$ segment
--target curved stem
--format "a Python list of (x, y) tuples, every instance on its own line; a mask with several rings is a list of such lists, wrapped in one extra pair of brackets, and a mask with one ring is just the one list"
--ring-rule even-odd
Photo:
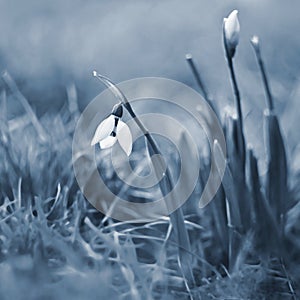
[(262, 58), (259, 44), (257, 42), (256, 44), (252, 43), (252, 45), (255, 51), (256, 57), (260, 70), (262, 77), (265, 90), (266, 94), (267, 103), (266, 103), (269, 110), (272, 111), (273, 111), (274, 107), (273, 100), (266, 72), (263, 60)]
[(202, 93), (204, 98), (213, 110), (218, 117), (220, 118), (218, 111), (215, 106), (215, 105), (212, 100), (212, 98), (208, 91), (206, 87), (194, 62), (191, 54), (186, 54), (186, 60), (188, 64), (189, 65), (195, 79)]
[[(179, 258), (180, 264), (183, 270), (184, 275), (189, 283), (193, 285), (195, 284), (195, 280), (192, 271), (189, 260), (191, 259), (187, 256), (186, 251), (181, 251), (184, 247), (187, 251), (191, 251), (190, 243), (188, 234), (187, 230), (185, 226), (183, 213), (180, 207), (170, 214), (171, 222), (176, 235), (178, 240), (179, 248)], [(115, 84), (108, 78), (99, 74), (94, 70), (93, 75), (112, 91), (115, 96), (119, 99), (133, 119), (138, 126), (141, 130), (148, 142), (154, 154), (162, 156), (161, 152), (152, 136), (135, 113), (132, 108), (131, 104), (121, 90), (117, 88)], [(159, 173), (163, 172), (161, 179), (159, 183), (160, 189), (163, 196), (165, 196), (173, 190), (174, 184), (172, 179), (171, 172), (167, 166), (164, 173), (163, 169), (163, 168), (158, 169), (154, 168), (155, 172)]]
[(194, 76), (197, 83), (199, 87), (202, 92), (205, 99), (208, 100), (208, 93), (199, 73), (197, 68), (196, 67), (191, 54), (187, 54), (186, 56), (186, 60), (188, 63)]
[(94, 77), (95, 77), (108, 87), (121, 102), (124, 106), (133, 119), (140, 129), (146, 138), (156, 154), (161, 154), (156, 144), (156, 143), (146, 128), (134, 112), (130, 103), (127, 99), (126, 97), (120, 89), (116, 88), (115, 84), (110, 81), (110, 79), (94, 71), (93, 73)]

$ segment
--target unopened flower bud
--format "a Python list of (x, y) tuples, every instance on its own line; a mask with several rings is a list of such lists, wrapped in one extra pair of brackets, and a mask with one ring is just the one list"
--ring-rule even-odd
[(255, 35), (251, 38), (251, 39), (250, 41), (253, 47), (256, 51), (259, 50), (259, 37)]
[(229, 18), (224, 18), (223, 30), (225, 47), (226, 49), (227, 55), (231, 58), (234, 56), (236, 48), (239, 42), (240, 24), (237, 16), (238, 12), (237, 10), (233, 10), (228, 17)]

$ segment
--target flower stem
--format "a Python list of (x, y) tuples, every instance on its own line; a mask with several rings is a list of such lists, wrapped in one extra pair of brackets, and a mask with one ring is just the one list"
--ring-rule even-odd
[(241, 108), (241, 104), (239, 88), (238, 87), (234, 69), (233, 65), (233, 61), (232, 58), (229, 58), (228, 60), (228, 64), (233, 87), (235, 97), (236, 101), (236, 105), (239, 122), (241, 128), (243, 128), (243, 120)]
[(239, 150), (241, 157), (243, 165), (244, 167), (245, 165), (245, 156), (246, 158), (245, 151), (245, 143), (243, 129), (243, 119), (241, 107), (241, 101), (240, 94), (237, 82), (233, 64), (233, 60), (231, 56), (227, 55), (228, 66), (230, 71), (230, 75), (234, 93), (238, 117), (239, 137)]
[(194, 62), (191, 54), (187, 54), (186, 56), (186, 60), (188, 63), (194, 76), (197, 83), (199, 87), (202, 92), (205, 99), (209, 102), (210, 102), (209, 98), (208, 97), (208, 93), (205, 86), (197, 69)]
[(207, 89), (204, 83), (196, 66), (194, 62), (191, 54), (186, 54), (186, 60), (188, 63), (190, 67), (194, 77), (202, 93), (204, 98), (212, 109), (213, 109), (214, 113), (220, 118), (220, 116), (218, 110), (217, 110), (215, 105), (212, 100), (211, 96), (207, 90)]
[[(191, 252), (190, 242), (187, 230), (185, 226), (183, 213), (180, 207), (170, 214), (170, 219), (177, 238), (179, 254), (179, 262), (183, 272), (184, 277), (185, 277), (188, 283), (194, 285), (195, 281), (190, 264), (189, 252)], [(94, 71), (93, 75), (108, 87), (121, 102), (138, 126), (144, 135), (150, 146), (152, 151), (154, 154), (162, 156), (161, 152), (152, 136), (138, 117), (133, 110), (131, 105), (121, 90), (116, 87), (107, 77), (101, 75)], [(168, 167), (166, 167), (165, 171), (162, 175), (159, 185), (163, 196), (167, 195), (167, 194), (173, 190), (174, 185), (170, 171)], [(156, 172), (159, 173), (163, 172), (161, 167), (160, 170), (156, 169)]]
[(273, 100), (272, 96), (268, 80), (264, 64), (263, 60), (261, 55), (260, 46), (258, 43), (254, 44), (255, 43), (251, 43), (255, 51), (256, 58), (259, 66), (262, 77), (265, 90), (266, 94), (267, 103), (266, 103), (269, 110), (273, 112), (274, 106)]

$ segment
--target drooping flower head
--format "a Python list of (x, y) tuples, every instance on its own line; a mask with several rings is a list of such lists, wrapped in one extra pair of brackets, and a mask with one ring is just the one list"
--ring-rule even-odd
[(131, 154), (132, 148), (132, 136), (129, 127), (121, 120), (123, 113), (123, 109), (122, 104), (118, 104), (114, 106), (114, 107), (110, 115), (99, 124), (96, 130), (90, 145), (93, 146), (97, 143), (99, 143), (101, 149), (106, 149), (111, 147), (118, 141), (121, 147), (128, 156)]
[(240, 26), (238, 18), (238, 12), (237, 10), (233, 10), (229, 15), (227, 18), (224, 18), (223, 27), (223, 35), (225, 47), (227, 55), (230, 59), (234, 56), (239, 40)]

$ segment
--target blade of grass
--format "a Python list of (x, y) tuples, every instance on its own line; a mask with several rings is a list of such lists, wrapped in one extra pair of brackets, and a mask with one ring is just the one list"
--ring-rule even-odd
[(274, 106), (271, 92), (267, 77), (267, 76), (263, 60), (261, 54), (259, 38), (257, 36), (253, 36), (251, 40), (251, 45), (252, 45), (255, 52), (256, 58), (259, 66), (263, 81), (264, 88), (266, 93), (266, 103), (269, 110), (272, 111), (274, 108)]
[(16, 98), (18, 99), (28, 115), (40, 138), (42, 142), (46, 142), (48, 137), (48, 135), (45, 130), (42, 126), (27, 100), (19, 90), (15, 82), (8, 72), (6, 70), (2, 75), (2, 77), (4, 81), (10, 89)]
[(267, 187), (267, 193), (270, 204), (274, 212), (277, 221), (280, 225), (281, 230), (281, 234), (283, 234), (284, 226), (285, 222), (286, 212), (289, 195), (287, 184), (288, 169), (287, 168), (287, 161), (284, 143), (281, 133), (280, 126), (276, 115), (267, 110), (265, 113), (266, 133), (266, 144), (268, 160)]
[(253, 202), (253, 206), (252, 225), (256, 232), (255, 239), (255, 247), (258, 253), (262, 250), (262, 256), (264, 257), (280, 247), (279, 242), (279, 234), (278, 227), (269, 205), (261, 191), (261, 185), (258, 170), (257, 164), (257, 160), (253, 153), (252, 149), (248, 149), (249, 179), (249, 184), (252, 198)]
[(266, 137), (267, 141), (266, 144), (268, 159), (267, 189), (267, 193), (270, 204), (275, 214), (277, 222), (280, 224), (280, 228), (281, 234), (283, 234), (287, 205), (289, 198), (289, 194), (287, 184), (287, 160), (285, 147), (278, 119), (274, 111), (274, 103), (264, 64), (261, 53), (259, 38), (255, 36), (250, 40), (253, 47), (262, 77), (266, 96), (267, 109), (265, 112), (266, 130), (267, 132)]
[[(230, 170), (228, 164), (226, 165), (224, 177), (222, 179), (222, 184), (224, 188), (226, 196), (227, 223), (228, 229), (229, 243), (229, 247), (228, 251), (229, 255), (228, 262), (229, 260), (229, 271), (231, 272), (234, 268), (241, 242), (239, 233), (242, 227), (242, 222), (241, 217), (239, 213), (240, 209), (238, 201), (236, 197), (236, 193), (234, 188), (235, 184)], [(215, 140), (213, 150), (216, 163), (219, 171), (223, 169), (222, 165), (227, 162), (219, 144), (217, 140)]]

